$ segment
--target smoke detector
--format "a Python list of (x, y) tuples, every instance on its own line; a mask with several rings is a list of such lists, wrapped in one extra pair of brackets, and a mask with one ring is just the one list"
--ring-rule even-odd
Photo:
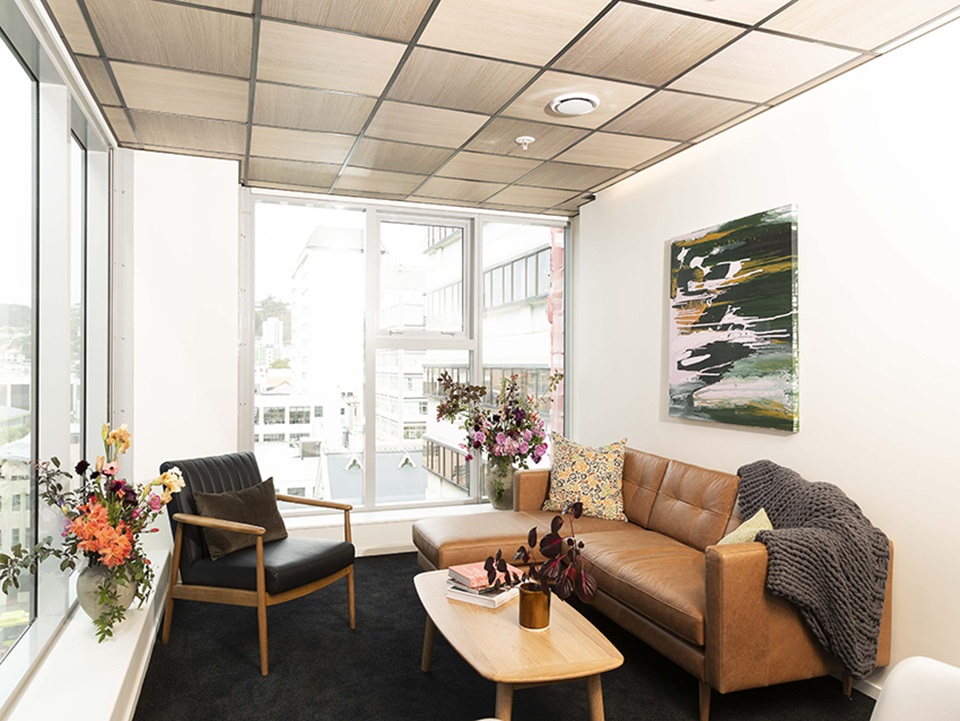
[(523, 150), (527, 150), (530, 144), (534, 142), (535, 138), (531, 136), (520, 136), (515, 139), (515, 142), (521, 146)]
[(600, 103), (599, 98), (591, 94), (585, 93), (567, 93), (554, 98), (549, 105), (550, 109), (556, 114), (564, 116), (579, 116), (587, 114), (596, 110)]

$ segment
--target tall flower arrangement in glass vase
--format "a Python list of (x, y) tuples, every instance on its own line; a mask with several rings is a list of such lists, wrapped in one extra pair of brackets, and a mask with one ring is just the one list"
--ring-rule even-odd
[(466, 459), (471, 461), (475, 453), (481, 454), (484, 461), (488, 496), (495, 508), (512, 507), (512, 479), (515, 469), (528, 469), (528, 462), (539, 463), (547, 450), (545, 421), (540, 416), (538, 408), (547, 403), (563, 377), (562, 373), (556, 372), (550, 376), (548, 394), (539, 400), (521, 391), (516, 374), (503, 378), (500, 391), (493, 406), (483, 405), (488, 388), (457, 382), (445, 371), (437, 379), (443, 399), (437, 409), (437, 419), (457, 423), (466, 433), (465, 441), (459, 445), (467, 452)]
[(185, 484), (179, 470), (174, 468), (143, 486), (137, 486), (120, 477), (119, 459), (131, 446), (131, 435), (124, 424), (114, 430), (104, 423), (101, 434), (105, 455), (98, 456), (94, 465), (82, 459), (74, 469), (78, 481), (76, 490), (66, 490), (64, 484), (71, 476), (56, 457), (37, 464), (40, 498), (47, 504), (60, 510), (63, 515), (62, 543), (56, 544), (51, 536), (41, 540), (29, 551), (19, 544), (14, 546), (9, 554), (0, 554), (0, 590), (7, 593), (19, 587), (19, 574), (26, 570), (35, 573), (40, 563), (51, 557), (59, 558), (61, 570), (74, 569), (81, 554), (88, 563), (78, 578), (78, 601), (95, 623), (98, 642), (113, 635), (113, 626), (125, 618), (126, 611), (135, 598), (141, 604), (148, 598), (154, 579), (154, 572), (141, 544), (141, 534), (157, 532), (157, 528), (151, 526), (163, 508)]

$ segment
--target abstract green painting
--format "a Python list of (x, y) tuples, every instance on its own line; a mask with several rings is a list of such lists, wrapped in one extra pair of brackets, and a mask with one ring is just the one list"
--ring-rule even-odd
[(762, 427), (794, 432), (799, 431), (798, 384), (797, 228), (797, 206), (787, 205), (691, 233), (671, 240), (670, 291), (669, 414), (676, 417)]

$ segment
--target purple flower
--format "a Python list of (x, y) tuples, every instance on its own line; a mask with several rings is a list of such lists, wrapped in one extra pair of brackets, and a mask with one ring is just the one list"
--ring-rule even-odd
[(502, 445), (506, 443), (507, 439), (506, 435), (502, 432), (498, 432), (496, 436), (496, 442), (498, 445)]
[(531, 441), (533, 434), (531, 430), (527, 429), (522, 432), (523, 440), (529, 443)]
[(519, 445), (519, 449), (520, 453), (525, 454), (529, 451), (529, 446), (527, 442), (526, 441), (522, 441)]

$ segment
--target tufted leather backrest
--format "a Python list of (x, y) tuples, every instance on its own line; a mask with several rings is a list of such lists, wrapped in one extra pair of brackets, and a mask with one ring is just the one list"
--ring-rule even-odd
[[(176, 533), (177, 522), (172, 519), (175, 513), (197, 514), (193, 492), (212, 493), (244, 489), (258, 484), (262, 480), (255, 456), (251, 451), (216, 456), (164, 462), (160, 467), (161, 474), (175, 466), (179, 468), (183, 475), (185, 486), (179, 493), (175, 493), (167, 507), (172, 533)], [(188, 569), (196, 561), (209, 556), (201, 529), (189, 524), (184, 524), (184, 547), (181, 559), (181, 569)]]
[(650, 516), (657, 493), (660, 488), (669, 460), (665, 458), (633, 449), (626, 448), (623, 471), (623, 489), (624, 511), (630, 521), (644, 527), (648, 526)]
[(733, 513), (737, 498), (739, 483), (739, 476), (704, 468), (670, 459), (651, 511), (648, 528), (662, 533), (702, 551), (722, 538)]

